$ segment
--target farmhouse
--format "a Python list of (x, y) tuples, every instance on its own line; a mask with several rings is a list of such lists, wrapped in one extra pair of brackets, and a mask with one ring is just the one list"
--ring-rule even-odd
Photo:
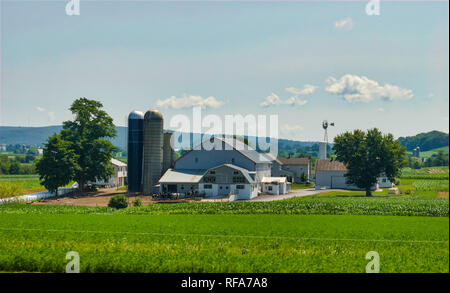
[[(344, 163), (334, 160), (317, 160), (315, 169), (316, 179), (316, 189), (322, 189), (320, 188), (331, 189), (359, 189), (357, 186), (346, 183), (345, 175), (347, 171), (347, 169)], [(377, 184), (371, 189), (375, 190), (379, 187), (392, 187), (392, 184), (386, 176), (382, 176), (377, 180)]]
[[(193, 193), (197, 193), (204, 194), (208, 197), (215, 197), (228, 195), (240, 200), (255, 198), (259, 192), (263, 192), (263, 178), (271, 178), (271, 169), (272, 161), (267, 155), (259, 153), (241, 141), (231, 138), (221, 138), (213, 137), (194, 148), (175, 161), (174, 168), (168, 169), (164, 174), (159, 181), (160, 188), (160, 192), (176, 192), (184, 194)], [(285, 193), (288, 188), (281, 188), (279, 194)]]
[(114, 174), (110, 176), (108, 180), (107, 181), (103, 180), (98, 180), (95, 182), (87, 182), (90, 184), (94, 184), (99, 186), (120, 187), (124, 186), (125, 184), (125, 179), (127, 176), (127, 164), (113, 158), (111, 160), (111, 164), (114, 170)]

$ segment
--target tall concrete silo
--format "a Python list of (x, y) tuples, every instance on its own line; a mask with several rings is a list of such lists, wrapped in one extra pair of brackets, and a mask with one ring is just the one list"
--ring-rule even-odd
[(327, 158), (327, 143), (325, 142), (319, 142), (319, 153), (318, 158), (321, 160), (326, 160)]
[(127, 166), (128, 188), (129, 192), (140, 192), (141, 190), (142, 179), (143, 147), (143, 132), (144, 114), (140, 111), (135, 110), (130, 113), (128, 117), (128, 145)]
[(162, 175), (170, 168), (172, 168), (174, 163), (174, 151), (171, 144), (172, 133), (166, 132), (164, 133), (163, 146), (163, 162)]
[(143, 135), (144, 149), (143, 176), (143, 193), (146, 195), (150, 195), (155, 191), (154, 187), (158, 182), (161, 177), (163, 153), (163, 116), (158, 110), (150, 110), (145, 113), (144, 120), (144, 131)]

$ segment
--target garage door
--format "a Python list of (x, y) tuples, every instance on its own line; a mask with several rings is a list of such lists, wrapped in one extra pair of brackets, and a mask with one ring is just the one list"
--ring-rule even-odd
[(331, 188), (338, 189), (343, 189), (347, 188), (346, 179), (344, 176), (332, 176), (331, 179)]

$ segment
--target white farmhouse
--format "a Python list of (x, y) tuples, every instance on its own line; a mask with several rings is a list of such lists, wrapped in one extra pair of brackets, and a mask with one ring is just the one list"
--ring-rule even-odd
[(114, 170), (114, 174), (110, 176), (108, 180), (106, 181), (102, 180), (98, 180), (95, 182), (88, 182), (88, 184), (94, 184), (98, 186), (107, 187), (121, 187), (125, 185), (125, 179), (127, 176), (127, 164), (120, 161), (116, 159), (112, 158), (111, 161), (111, 166), (112, 164)]

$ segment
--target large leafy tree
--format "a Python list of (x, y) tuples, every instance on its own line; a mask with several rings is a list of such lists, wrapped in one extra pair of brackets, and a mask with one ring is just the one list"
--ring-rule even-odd
[(81, 192), (86, 182), (101, 179), (107, 180), (109, 176), (113, 174), (113, 169), (110, 163), (113, 153), (117, 148), (107, 139), (115, 137), (116, 133), (112, 118), (102, 109), (103, 106), (101, 102), (96, 101), (85, 98), (80, 98), (75, 100), (69, 109), (74, 116), (74, 121), (64, 121), (61, 133), (62, 139), (71, 143), (71, 149), (75, 155), (76, 160), (75, 162), (73, 179), (78, 182)]
[(56, 195), (59, 187), (67, 185), (72, 179), (74, 172), (74, 167), (76, 164), (76, 156), (71, 149), (71, 143), (62, 139), (60, 134), (54, 134), (53, 136), (49, 137), (45, 146), (42, 157), (36, 162), (36, 168), (40, 176), (41, 183), (51, 192), (56, 192)]
[(377, 178), (384, 174), (393, 182), (399, 174), (401, 169), (405, 164), (405, 159), (406, 149), (400, 145), (399, 141), (394, 139), (393, 134), (382, 134), (378, 129), (374, 128), (366, 132), (359, 130), (344, 133), (335, 137), (333, 149), (336, 155), (336, 159), (344, 163), (349, 171), (345, 174), (347, 183), (356, 185), (366, 191), (366, 196), (371, 196), (371, 188), (377, 183)]

